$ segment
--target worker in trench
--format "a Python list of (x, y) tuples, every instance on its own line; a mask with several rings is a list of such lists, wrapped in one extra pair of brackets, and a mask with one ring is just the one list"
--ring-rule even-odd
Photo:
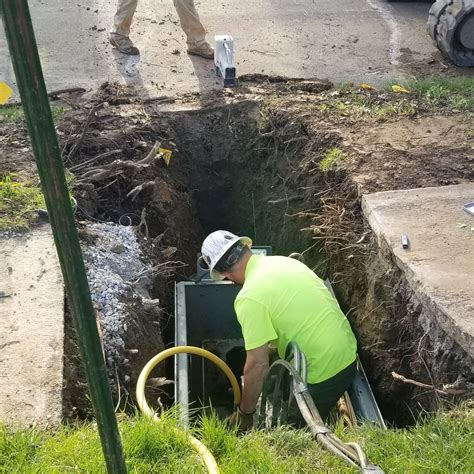
[(210, 234), (202, 243), (202, 255), (210, 270), (211, 277), (215, 280), (229, 279), (235, 283), (243, 285), (235, 300), (235, 311), (242, 330), (246, 352), (246, 360), (243, 373), (244, 383), (240, 405), (227, 421), (231, 424), (239, 426), (242, 431), (252, 427), (254, 413), (268, 371), (271, 346), (276, 346), (280, 357), (284, 358), (287, 345), (291, 341), (296, 342), (308, 360), (308, 389), (323, 419), (327, 418), (329, 412), (352, 382), (356, 371), (356, 340), (348, 321), (322, 280), (310, 269), (300, 261), (287, 257), (254, 255), (251, 250), (252, 242), (249, 237), (239, 237), (227, 231), (218, 230)]
[[(182, 28), (186, 35), (187, 39), (187, 54), (199, 56), (208, 59), (213, 59), (214, 55), (214, 50), (206, 40), (206, 31), (201, 22), (194, 4), (194, 0), (173, 0)], [(139, 55), (139, 50), (134, 45), (129, 36), (131, 25), (136, 8), (139, 0), (118, 0), (117, 9), (114, 18), (114, 22), (109, 39), (111, 44), (124, 54), (133, 55)]]

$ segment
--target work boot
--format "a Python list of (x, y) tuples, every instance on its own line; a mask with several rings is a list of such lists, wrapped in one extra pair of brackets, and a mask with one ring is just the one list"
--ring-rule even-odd
[(119, 35), (115, 34), (109, 37), (110, 43), (114, 46), (121, 52), (128, 55), (139, 55), (139, 49), (133, 45), (133, 43), (128, 36)]
[(206, 59), (214, 59), (214, 49), (206, 42), (203, 43), (198, 45), (193, 44), (188, 46), (187, 52), (189, 55), (193, 55), (202, 57)]

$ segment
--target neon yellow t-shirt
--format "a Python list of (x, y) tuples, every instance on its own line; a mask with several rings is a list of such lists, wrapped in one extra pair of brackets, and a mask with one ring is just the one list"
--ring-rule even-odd
[(308, 383), (317, 383), (329, 379), (352, 363), (356, 357), (356, 340), (348, 321), (322, 280), (315, 275), (306, 265), (294, 259), (276, 256), (267, 257), (254, 255), (249, 260), (245, 274), (245, 282), (235, 301), (235, 310), (242, 329), (246, 350), (252, 350), (270, 342), (276, 343), (280, 357), (284, 358), (287, 345), (290, 341), (295, 341), (308, 360)]

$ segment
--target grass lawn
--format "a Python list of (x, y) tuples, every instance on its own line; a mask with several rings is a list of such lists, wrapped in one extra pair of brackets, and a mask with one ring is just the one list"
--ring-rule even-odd
[[(387, 473), (474, 473), (474, 409), (465, 407), (448, 412), (436, 414), (410, 428), (383, 430), (367, 426), (357, 430), (344, 431), (341, 427), (336, 427), (336, 432), (342, 439), (359, 442), (366, 451), (371, 461), (380, 465)], [(223, 473), (271, 473), (358, 472), (327, 452), (322, 451), (307, 431), (282, 428), (271, 431), (253, 431), (246, 435), (238, 436), (213, 417), (201, 420), (193, 429), (193, 434), (202, 440), (215, 456)], [(105, 472), (103, 458), (95, 423), (81, 423), (71, 426), (63, 426), (55, 431), (45, 431), (34, 429), (10, 432), (4, 427), (0, 428), (0, 472), (24, 473)], [(120, 416), (120, 427), (129, 473), (171, 473), (206, 472), (189, 444), (184, 433), (175, 429), (177, 423), (173, 413), (166, 413), (159, 424), (138, 416), (134, 417)]]

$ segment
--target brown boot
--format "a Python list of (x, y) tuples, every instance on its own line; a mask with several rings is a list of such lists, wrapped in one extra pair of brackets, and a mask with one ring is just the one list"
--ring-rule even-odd
[(206, 42), (203, 43), (199, 45), (188, 45), (187, 53), (190, 55), (193, 55), (202, 57), (206, 59), (214, 59), (214, 49)]
[(114, 46), (121, 52), (128, 55), (139, 55), (139, 48), (135, 47), (129, 37), (121, 35), (111, 35), (109, 39), (110, 43)]

